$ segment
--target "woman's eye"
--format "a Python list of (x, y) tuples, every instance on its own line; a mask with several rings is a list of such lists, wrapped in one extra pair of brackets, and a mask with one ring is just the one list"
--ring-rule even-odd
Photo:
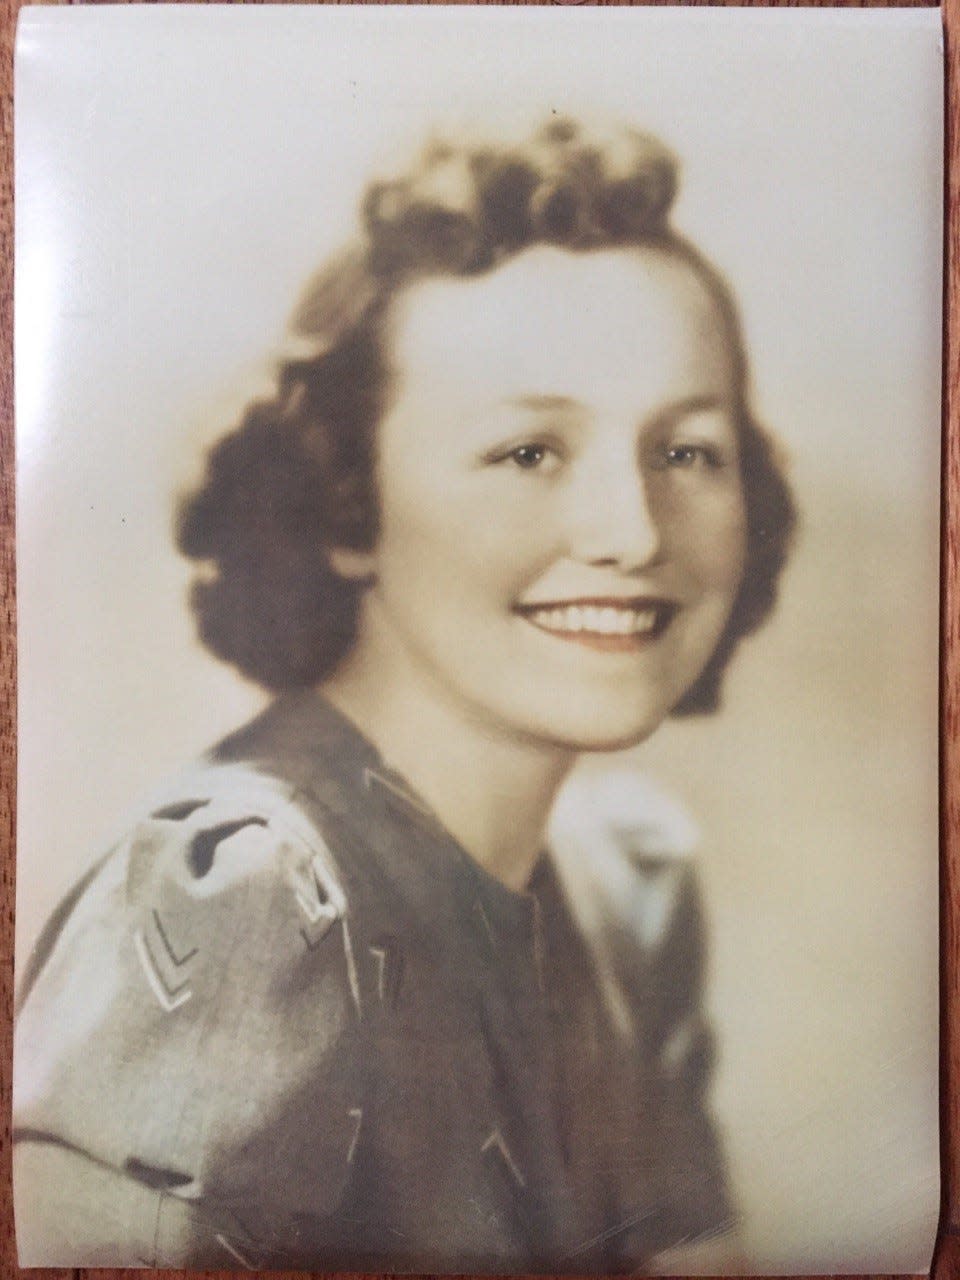
[(510, 451), (507, 458), (522, 469), (534, 469), (540, 467), (547, 458), (550, 452), (546, 446), (538, 444), (523, 444)]
[(517, 444), (505, 443), (488, 451), (481, 460), (485, 465), (516, 470), (536, 472), (546, 475), (551, 474), (561, 466), (568, 453), (562, 443), (545, 441), (526, 440)]
[(723, 465), (723, 459), (719, 450), (707, 445), (678, 444), (664, 448), (661, 457), (661, 466), (665, 469), (693, 469), (699, 467), (714, 469)]

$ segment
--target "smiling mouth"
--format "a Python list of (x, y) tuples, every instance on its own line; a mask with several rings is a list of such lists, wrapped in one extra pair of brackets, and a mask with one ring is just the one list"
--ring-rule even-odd
[(646, 598), (632, 601), (598, 600), (579, 600), (575, 602), (554, 602), (517, 606), (516, 612), (535, 627), (557, 638), (608, 652), (634, 652), (640, 650), (663, 633), (677, 611), (677, 606), (671, 602)]

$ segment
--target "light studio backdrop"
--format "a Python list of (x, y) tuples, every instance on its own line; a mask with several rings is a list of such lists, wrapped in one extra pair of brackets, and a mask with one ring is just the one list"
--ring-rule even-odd
[(683, 166), (674, 221), (726, 274), (741, 305), (756, 413), (783, 444), (802, 517), (776, 614), (733, 663), (719, 715), (672, 722), (621, 761), (673, 797), (695, 822), (710, 936), (708, 999), (721, 1050), (711, 1101), (724, 1139), (750, 1264), (757, 1271), (918, 1271), (927, 1268), (938, 1207), (937, 1070), (937, 635), (942, 97), (939, 15), (934, 11), (814, 11), (190, 8), (25, 10), (18, 42), (16, 335), (20, 680), (20, 763), (16, 957), (21, 968), (47, 914), (153, 787), (264, 703), (264, 695), (201, 650), (185, 603), (190, 571), (171, 546), (175, 496), (196, 479), (204, 449), (270, 381), (293, 305), (309, 275), (351, 232), (361, 186), (402, 161), (435, 128), (522, 132), (553, 113), (632, 122), (665, 140)]

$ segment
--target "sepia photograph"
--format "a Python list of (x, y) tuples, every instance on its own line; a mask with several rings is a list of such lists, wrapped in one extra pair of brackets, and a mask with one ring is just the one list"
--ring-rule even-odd
[(926, 1272), (939, 1216), (937, 750), (943, 115), (939, 11), (110, 6), (23, 10), (16, 49), (16, 395), (20, 684), (13, 1141), (16, 1230), (21, 1265), (506, 1274), (726, 1274)]

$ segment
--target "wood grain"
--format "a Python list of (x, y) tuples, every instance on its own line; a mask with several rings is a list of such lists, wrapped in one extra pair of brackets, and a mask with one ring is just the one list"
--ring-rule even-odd
[[(935, 1280), (960, 1280), (960, 674), (957, 655), (960, 636), (960, 423), (960, 310), (958, 282), (960, 260), (960, 0), (944, 0), (947, 65), (947, 153), (948, 165), (945, 276), (944, 455), (941, 719), (942, 953), (941, 1111), (942, 1121), (942, 1224), (932, 1271)], [(46, 1280), (137, 1280), (154, 1273), (183, 1280), (200, 1273), (178, 1272), (151, 1273), (143, 1270), (43, 1269), (21, 1271), (16, 1262), (10, 1171), (10, 1100), (12, 1045), (15, 782), (16, 738), (16, 663), (15, 646), (13, 374), (12, 353), (13, 202), (12, 183), (13, 154), (12, 65), (14, 31), (21, 0), (2, 0), (2, 96), (0, 102), (0, 254), (2, 261), (0, 312), (0, 685), (0, 1030), (0, 1111), (4, 1120), (0, 1140), (0, 1280), (20, 1276)], [(309, 1273), (284, 1271), (274, 1275), (300, 1280)], [(778, 7), (799, 7), (795, 0), (778, 0)], [(220, 1273), (245, 1277), (248, 1272)], [(867, 7), (859, 0), (849, 7)]]
[(941, 1122), (942, 1208), (941, 1231), (933, 1272), (937, 1280), (960, 1276), (960, 696), (957, 643), (960, 636), (960, 584), (957, 577), (960, 552), (960, 428), (956, 419), (960, 402), (960, 318), (958, 280), (960, 268), (960, 156), (960, 0), (947, 0), (945, 9), (947, 90), (946, 125), (945, 337), (943, 389), (944, 466), (942, 546), (941, 749)]

